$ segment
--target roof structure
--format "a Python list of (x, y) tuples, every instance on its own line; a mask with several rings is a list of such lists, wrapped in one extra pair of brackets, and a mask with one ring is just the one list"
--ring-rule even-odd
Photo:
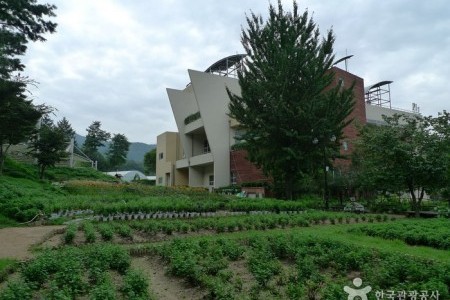
[(237, 71), (241, 70), (243, 66), (243, 60), (246, 56), (246, 54), (235, 54), (237, 55), (232, 55), (221, 59), (216, 62), (209, 67), (205, 70), (205, 73), (211, 73), (223, 76), (230, 77), (237, 77)]
[(367, 103), (373, 105), (382, 106), (391, 108), (390, 85), (394, 81), (381, 81), (377, 83), (364, 88), (366, 104)]

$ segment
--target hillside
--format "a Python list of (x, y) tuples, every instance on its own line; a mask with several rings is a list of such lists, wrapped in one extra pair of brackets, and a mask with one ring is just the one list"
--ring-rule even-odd
[[(149, 151), (155, 148), (157, 146), (153, 144), (148, 144), (140, 142), (134, 142), (130, 144), (130, 148), (128, 153), (127, 156), (127, 160), (129, 161), (133, 161), (138, 163), (142, 163), (144, 160), (144, 155)], [(76, 134), (75, 137), (76, 142), (80, 148), (82, 146), (86, 138), (85, 137), (78, 134)], [(107, 151), (110, 143), (108, 142), (107, 142), (105, 147), (102, 147), (98, 150), (104, 155)]]

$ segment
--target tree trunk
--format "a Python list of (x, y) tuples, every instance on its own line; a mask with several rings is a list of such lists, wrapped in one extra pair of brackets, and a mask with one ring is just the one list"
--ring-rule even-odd
[(419, 203), (415, 194), (414, 184), (410, 183), (409, 182), (408, 187), (412, 200), (412, 206), (414, 213), (415, 217), (420, 217), (420, 201)]
[(9, 144), (7, 145), (5, 149), (3, 149), (3, 144), (0, 144), (0, 177), (3, 173), (4, 165), (4, 163), (6, 159), (6, 154), (11, 145)]

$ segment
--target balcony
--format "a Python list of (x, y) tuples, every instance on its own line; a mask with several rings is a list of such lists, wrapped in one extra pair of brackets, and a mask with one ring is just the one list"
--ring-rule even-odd
[(197, 166), (213, 163), (213, 158), (212, 153), (205, 153), (207, 154), (203, 154), (191, 157), (189, 160), (189, 165), (192, 166)]
[(201, 129), (203, 128), (203, 123), (202, 119), (198, 119), (196, 120), (191, 122), (185, 125), (184, 132), (186, 134), (192, 134), (197, 132)]

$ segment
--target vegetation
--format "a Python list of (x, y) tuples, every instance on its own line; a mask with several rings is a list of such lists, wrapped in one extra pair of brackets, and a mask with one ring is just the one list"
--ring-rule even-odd
[(20, 60), (20, 56), (24, 55), (27, 49), (26, 44), (30, 41), (45, 41), (44, 34), (54, 32), (56, 28), (56, 24), (45, 18), (54, 16), (55, 5), (46, 4), (36, 4), (36, 1), (28, 0), (19, 2), (10, 0), (0, 2), (0, 22), (2, 25), (0, 29), (1, 42), (0, 47), (0, 128), (0, 176), (2, 173), (5, 157), (9, 146), (26, 140), (32, 132), (38, 120), (45, 113), (46, 105), (37, 106), (33, 105), (26, 93), (26, 88), (28, 84), (33, 84), (33, 81), (15, 74), (18, 71), (23, 71), (25, 67)]
[(156, 173), (156, 147), (145, 154), (144, 159), (144, 169), (145, 173), (151, 175), (155, 175)]
[(382, 190), (396, 193), (406, 191), (410, 195), (412, 209), (419, 213), (424, 195), (433, 193), (448, 185), (449, 181), (450, 159), (450, 130), (450, 114), (444, 112), (435, 118), (418, 116), (411, 117), (399, 115), (391, 117), (385, 117), (386, 126), (367, 126), (362, 130), (361, 139), (358, 145), (355, 163), (358, 168), (360, 181), (365, 188)]
[[(7, 286), (0, 294), (0, 299), (33, 299), (37, 298), (56, 299), (71, 299), (88, 295), (95, 299), (116, 299), (115, 295), (123, 294), (124, 299), (137, 299), (148, 295), (147, 287), (149, 281), (130, 268), (130, 257), (126, 251), (118, 246), (104, 244), (81, 248), (67, 247), (59, 250), (45, 251), (38, 255), (36, 259), (24, 264), (20, 272), (23, 279), (10, 281)], [(117, 286), (112, 284), (111, 277), (114, 273), (123, 278), (123, 285)]]
[(443, 249), (450, 250), (450, 220), (446, 219), (435, 219), (433, 220), (404, 220), (388, 224), (376, 224), (366, 225), (350, 229), (350, 232), (356, 233), (360, 233), (371, 236), (377, 236), (386, 239), (400, 239), (410, 245), (420, 245), (427, 246), (439, 249)]
[(339, 84), (335, 86), (333, 72), (330, 70), (334, 63), (333, 44), (335, 39), (332, 30), (321, 40), (318, 28), (306, 11), (300, 15), (295, 1), (292, 12), (285, 12), (279, 0), (278, 9), (270, 4), (268, 20), (263, 24), (262, 17), (253, 13), (247, 19), (247, 28), (243, 30), (241, 40), (247, 55), (245, 59), (245, 68), (239, 75), (239, 84), (241, 88), (241, 95), (235, 95), (228, 91), (230, 99), (230, 116), (238, 121), (244, 132), (240, 139), (245, 141), (244, 147), (248, 152), (250, 160), (259, 166), (279, 184), (283, 185), (285, 197), (291, 200), (294, 196), (295, 186), (306, 174), (310, 174), (330, 163), (331, 158), (338, 153), (339, 142), (343, 135), (343, 129), (352, 121), (347, 118), (353, 109), (353, 90)]
[(114, 134), (111, 140), (111, 141), (107, 155), (108, 159), (109, 167), (113, 169), (114, 169), (124, 164), (126, 161), (127, 154), (129, 149), (130, 143), (124, 134)]
[(66, 151), (68, 144), (66, 133), (60, 128), (52, 123), (42, 123), (40, 127), (32, 137), (30, 148), (31, 148), (30, 153), (32, 157), (36, 158), (38, 166), (40, 179), (44, 178), (44, 173), (47, 168), (53, 166), (64, 158), (66, 158), (68, 154)]
[[(408, 255), (359, 247), (350, 243), (322, 237), (302, 235), (293, 232), (275, 233), (256, 233), (250, 236), (225, 238), (221, 237), (183, 240), (177, 240), (152, 248), (168, 263), (169, 271), (173, 275), (185, 278), (191, 284), (204, 287), (208, 292), (210, 297), (216, 299), (256, 299), (267, 298), (290, 299), (343, 299), (347, 296), (342, 289), (348, 283), (347, 275), (355, 271), (365, 282), (369, 282), (373, 290), (438, 290), (443, 298), (448, 297), (449, 264), (427, 259), (409, 259)], [(235, 269), (235, 265), (243, 265), (254, 278), (244, 282)]]

